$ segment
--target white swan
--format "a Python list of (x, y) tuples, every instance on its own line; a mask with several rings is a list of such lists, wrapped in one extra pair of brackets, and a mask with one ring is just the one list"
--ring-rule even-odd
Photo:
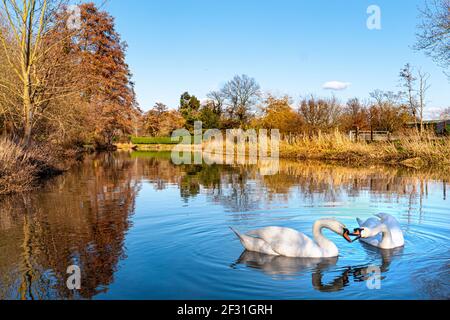
[(314, 241), (302, 233), (289, 228), (273, 227), (269, 227), (248, 232), (245, 236), (241, 234), (232, 228), (231, 229), (236, 233), (245, 249), (252, 252), (257, 252), (270, 255), (297, 258), (330, 258), (339, 256), (339, 251), (335, 244), (323, 235), (323, 229), (328, 229), (344, 237), (348, 242), (352, 242), (349, 230), (343, 224), (336, 220), (332, 219), (323, 219), (317, 221), (314, 225), (313, 229)]
[(369, 245), (383, 249), (392, 249), (402, 247), (404, 246), (404, 237), (399, 222), (391, 215), (381, 213), (375, 216), (379, 218), (371, 218), (364, 222), (358, 218), (357, 220), (360, 228), (354, 230), (353, 235), (358, 236), (359, 239)]

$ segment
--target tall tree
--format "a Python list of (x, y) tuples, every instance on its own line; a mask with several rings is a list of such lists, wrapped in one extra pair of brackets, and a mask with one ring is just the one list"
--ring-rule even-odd
[(145, 131), (152, 136), (158, 136), (160, 131), (161, 127), (162, 118), (165, 112), (167, 112), (167, 107), (164, 103), (157, 102), (154, 107), (145, 114), (144, 119), (145, 125), (144, 123)]
[(221, 108), (220, 108), (216, 105), (214, 101), (210, 100), (209, 100), (201, 106), (199, 117), (203, 124), (203, 128), (208, 129), (220, 129), (221, 127)]
[(397, 104), (401, 101), (403, 93), (401, 92), (395, 93), (392, 91), (385, 91), (377, 89), (372, 92), (369, 93), (370, 97), (373, 99), (380, 105), (383, 103)]
[(375, 130), (388, 131), (392, 133), (397, 131), (404, 127), (407, 122), (416, 121), (417, 119), (413, 118), (408, 105), (400, 103), (400, 95), (394, 94), (391, 92), (385, 92), (380, 90), (376, 90), (370, 94), (374, 102), (367, 110), (367, 114), (369, 125), (372, 131)]
[(419, 32), (417, 35), (418, 40), (415, 46), (416, 50), (422, 50), (442, 67), (443, 67), (448, 77), (450, 77), (450, 73), (447, 72), (450, 65), (450, 0), (427, 0), (421, 10), (421, 16), (422, 20), (419, 26)]
[(199, 100), (195, 96), (191, 96), (187, 91), (180, 96), (180, 102), (179, 111), (186, 121), (186, 128), (189, 130), (193, 130), (195, 121), (199, 120), (199, 112), (201, 104)]
[(207, 96), (209, 100), (210, 104), (211, 103), (215, 113), (221, 115), (223, 112), (223, 110), (226, 98), (222, 92), (220, 91), (211, 91)]
[(159, 102), (157, 102), (153, 108), (157, 114), (158, 115), (162, 115), (166, 112), (168, 111), (168, 107), (163, 103)]
[(345, 105), (341, 119), (341, 125), (345, 131), (357, 129), (355, 130), (363, 130), (369, 128), (368, 119), (367, 113), (365, 108), (357, 98), (351, 98)]
[(303, 124), (301, 119), (299, 115), (291, 106), (290, 97), (286, 96), (279, 98), (270, 95), (264, 100), (263, 112), (263, 116), (260, 122), (262, 127), (268, 129), (278, 129), (280, 133), (286, 135), (286, 134), (297, 133), (302, 129)]
[(186, 123), (185, 120), (180, 113), (176, 110), (170, 110), (166, 112), (165, 112), (163, 116), (161, 121), (159, 135), (164, 137), (171, 136), (174, 131), (177, 130), (184, 128)]
[(137, 105), (135, 98), (134, 86), (128, 66), (125, 61), (126, 44), (121, 41), (120, 35), (116, 32), (113, 18), (106, 12), (101, 11), (92, 3), (80, 4), (81, 18), (81, 24), (74, 45), (81, 59), (80, 68), (86, 75), (84, 80), (86, 89), (82, 94), (92, 113), (92, 120), (95, 131), (95, 139), (98, 144), (110, 145), (115, 135), (122, 133), (131, 133), (133, 126), (132, 117)]
[(416, 90), (415, 89), (415, 84), (417, 80), (413, 73), (413, 69), (408, 62), (400, 71), (400, 75), (401, 85), (403, 86), (405, 95), (406, 95), (408, 105), (411, 113), (413, 117), (417, 120), (417, 103), (415, 95)]
[(36, 127), (43, 122), (53, 117), (48, 112), (51, 102), (67, 96), (77, 91), (73, 88), (77, 81), (71, 78), (71, 71), (74, 69), (67, 66), (74, 61), (65, 59), (65, 52), (61, 50), (64, 38), (55, 36), (55, 29), (58, 25), (53, 23), (55, 16), (62, 8), (60, 1), (52, 0), (26, 0), (18, 2), (14, 0), (2, 0), (0, 4), (0, 46), (3, 58), (7, 64), (2, 66), (6, 69), (0, 76), (0, 86), (3, 91), (3, 97), (9, 107), (2, 106), (3, 110), (8, 109), (9, 122), (13, 125), (15, 133), (21, 134), (25, 143), (29, 143)]
[(226, 83), (221, 92), (228, 106), (228, 115), (230, 119), (235, 121), (237, 125), (242, 127), (246, 125), (250, 117), (251, 108), (255, 105), (257, 99), (260, 95), (260, 87), (256, 80), (246, 75), (236, 76), (230, 81)]
[[(15, 77), (10, 68), (8, 64), (7, 57), (4, 50), (0, 46), (0, 134), (6, 134), (8, 131), (9, 124), (11, 116), (11, 109), (15, 106), (19, 105), (21, 101), (18, 101), (19, 96), (15, 94), (11, 94), (11, 88), (14, 87), (13, 82)], [(1, 34), (6, 34), (6, 29), (2, 22), (2, 18), (0, 14), (0, 28), (2, 28)]]
[(154, 107), (144, 115), (144, 127), (147, 134), (158, 137), (163, 137), (171, 135), (174, 130), (181, 129), (185, 125), (185, 121), (182, 115), (178, 111), (172, 110), (168, 110), (167, 106), (162, 103), (156, 103)]
[(424, 72), (420, 69), (418, 71), (418, 80), (419, 84), (418, 95), (419, 98), (418, 105), (420, 121), (420, 128), (422, 133), (424, 129), (424, 123), (423, 125), (424, 117), (424, 110), (426, 106), (426, 96), (428, 89), (429, 91), (430, 86), (428, 83), (430, 76), (428, 73)]
[(339, 117), (341, 112), (341, 108), (337, 102), (335, 98), (327, 99), (323, 99), (312, 96), (309, 98), (301, 100), (300, 106), (298, 111), (306, 125), (307, 130), (310, 135), (315, 134), (321, 131), (328, 131), (336, 127), (338, 122)]

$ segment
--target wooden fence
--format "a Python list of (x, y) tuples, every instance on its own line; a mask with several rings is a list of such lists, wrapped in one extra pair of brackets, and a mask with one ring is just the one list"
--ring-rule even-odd
[(352, 141), (391, 141), (393, 137), (392, 138), (392, 134), (388, 131), (366, 131), (352, 130), (354, 131), (350, 131), (349, 136)]

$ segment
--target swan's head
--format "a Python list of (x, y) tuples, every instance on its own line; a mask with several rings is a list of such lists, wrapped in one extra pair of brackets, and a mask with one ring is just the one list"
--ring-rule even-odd
[(348, 228), (343, 224), (338, 221), (337, 220), (337, 225), (336, 232), (344, 238), (347, 242), (351, 243), (353, 242), (351, 238), (350, 237), (351, 234)]
[(362, 238), (364, 239), (374, 236), (371, 234), (373, 234), (372, 230), (369, 228), (358, 228), (353, 230), (355, 231), (351, 234), (349, 235), (358, 237), (352, 241), (354, 241), (358, 240)]
[(342, 231), (344, 233), (342, 234), (344, 239), (348, 242), (351, 243), (353, 242), (351, 238), (350, 237), (351, 233), (350, 232), (347, 228), (344, 227)]
[(351, 243), (352, 241), (350, 237), (351, 233), (350, 232), (345, 225), (338, 221), (334, 219), (321, 219), (317, 221), (316, 221), (313, 228), (315, 234), (317, 233), (321, 233), (324, 228), (330, 229), (332, 231), (341, 236), (347, 241)]
[(331, 230), (337, 234), (341, 236), (347, 241), (351, 243), (352, 241), (350, 237), (351, 234), (349, 230), (345, 225), (338, 221), (334, 219), (322, 219), (315, 222), (313, 229), (317, 231), (317, 232), (321, 232), (321, 229), (326, 228)]
[(336, 233), (342, 236), (347, 242), (352, 243), (352, 239), (350, 237), (351, 234), (349, 230), (345, 225), (338, 221), (333, 219), (329, 219), (328, 221), (330, 229), (334, 231)]

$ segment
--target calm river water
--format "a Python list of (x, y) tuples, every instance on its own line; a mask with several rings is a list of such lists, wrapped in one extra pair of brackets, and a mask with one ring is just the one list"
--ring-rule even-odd
[[(36, 192), (0, 199), (0, 299), (450, 299), (450, 194), (449, 173), (384, 167), (354, 168), (321, 163), (281, 162), (279, 174), (264, 177), (265, 166), (174, 166), (168, 153), (113, 153), (92, 156), (63, 176), (58, 177)], [(333, 216), (352, 229), (357, 227), (355, 217), (366, 218), (381, 212), (392, 214), (400, 221), (405, 234), (406, 247), (395, 251), (379, 251), (357, 243), (349, 244), (335, 234), (327, 234), (340, 248), (340, 258), (323, 260), (277, 258), (245, 252), (229, 227), (244, 231), (266, 226), (282, 226), (294, 228), (311, 237), (314, 220)], [(81, 268), (81, 291), (71, 291), (66, 287), (67, 267), (75, 264)], [(369, 272), (374, 266), (381, 271), (380, 289), (370, 289)]]

